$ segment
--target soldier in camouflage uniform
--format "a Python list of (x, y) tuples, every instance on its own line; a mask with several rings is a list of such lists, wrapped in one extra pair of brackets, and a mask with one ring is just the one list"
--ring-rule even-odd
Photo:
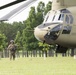
[(15, 45), (13, 40), (11, 40), (9, 45), (8, 48), (8, 49), (10, 53), (10, 61), (13, 57), (13, 60), (15, 60), (15, 51), (16, 53)]

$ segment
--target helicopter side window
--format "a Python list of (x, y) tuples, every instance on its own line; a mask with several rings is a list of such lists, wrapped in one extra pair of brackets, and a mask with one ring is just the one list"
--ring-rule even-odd
[(69, 17), (70, 16), (66, 15), (65, 21), (68, 25), (69, 23)]
[(66, 16), (65, 20), (67, 24), (73, 24), (73, 19), (72, 15), (66, 15)]
[(53, 20), (55, 21), (58, 21), (60, 16), (61, 15), (57, 13), (57, 15), (56, 13)]
[(52, 21), (54, 21), (55, 16), (54, 14)]
[(62, 33), (63, 34), (70, 34), (72, 26), (69, 25), (73, 23), (73, 19), (71, 15), (66, 15), (65, 18), (65, 23), (68, 25), (64, 26)]
[(66, 9), (61, 9), (60, 12), (63, 13), (69, 13), (71, 12)]
[(60, 14), (59, 18), (57, 19), (63, 21), (64, 17), (64, 14)]
[(61, 13), (58, 19), (59, 21), (61, 17), (61, 16)]
[(69, 15), (70, 20), (70, 24), (73, 24), (73, 16), (71, 15)]
[[(63, 9), (59, 11), (64, 14), (68, 13), (67, 14), (65, 19), (66, 23), (72, 24), (73, 22), (73, 17), (70, 12), (70, 11), (67, 10), (67, 9)], [(69, 13), (71, 14), (68, 14)]]
[(70, 34), (71, 30), (72, 27), (70, 26), (64, 26), (64, 28), (62, 32), (62, 34)]

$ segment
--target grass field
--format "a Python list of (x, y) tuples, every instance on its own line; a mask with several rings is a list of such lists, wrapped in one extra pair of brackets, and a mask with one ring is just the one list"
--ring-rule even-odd
[(0, 61), (0, 75), (76, 75), (76, 59), (75, 59), (72, 57), (49, 57), (44, 60), (44, 58), (40, 57), (42, 58), (38, 57), (37, 58), (33, 57), (32, 58), (30, 57), (28, 58), (16, 58), (16, 60), (15, 61), (11, 60), (10, 62), (9, 58), (2, 58)]

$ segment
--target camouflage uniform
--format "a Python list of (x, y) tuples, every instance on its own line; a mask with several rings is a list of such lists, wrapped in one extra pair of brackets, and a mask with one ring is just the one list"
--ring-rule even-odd
[(10, 61), (13, 57), (13, 60), (15, 60), (15, 51), (16, 53), (14, 42), (10, 42), (12, 43), (8, 46), (8, 49), (10, 53)]

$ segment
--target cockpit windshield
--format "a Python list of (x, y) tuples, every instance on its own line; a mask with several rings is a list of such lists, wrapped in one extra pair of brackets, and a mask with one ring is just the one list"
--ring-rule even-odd
[(51, 22), (55, 14), (55, 12), (50, 11), (50, 13), (49, 11), (45, 17), (44, 22)]
[[(67, 23), (73, 23), (73, 18), (70, 12), (71, 11), (69, 11), (66, 9), (61, 9), (63, 10), (53, 11), (48, 13), (45, 18), (44, 22), (49, 22), (56, 21), (65, 21)], [(64, 20), (64, 19), (65, 19), (66, 20)]]
[(52, 21), (63, 21), (64, 19), (64, 14), (56, 13), (53, 18)]

